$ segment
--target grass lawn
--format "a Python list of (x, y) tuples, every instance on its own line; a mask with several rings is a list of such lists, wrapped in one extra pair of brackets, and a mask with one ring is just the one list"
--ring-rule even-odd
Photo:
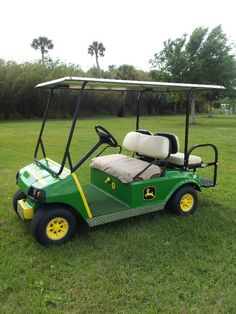
[[(185, 218), (172, 215), (164, 211), (81, 231), (71, 242), (61, 247), (41, 247), (33, 238), (30, 232), (30, 224), (22, 222), (12, 210), (12, 196), (17, 189), (15, 182), (15, 174), (19, 169), (32, 161), (35, 144), (40, 125), (38, 121), (0, 122), (0, 275), (0, 313), (235, 313), (236, 307), (236, 227), (235, 195), (236, 167), (236, 116), (216, 116), (210, 119), (202, 115), (197, 117), (198, 124), (190, 127), (190, 144), (204, 143), (208, 142), (216, 144), (219, 150), (219, 161), (218, 184), (216, 188), (203, 190), (199, 195), (199, 203), (197, 213)], [(72, 157), (75, 162), (98, 140), (94, 130), (94, 124), (100, 124), (109, 129), (120, 143), (126, 132), (135, 128), (134, 118), (102, 118), (97, 120), (91, 119), (79, 121), (76, 130), (78, 135), (73, 142)], [(184, 116), (179, 116), (169, 117), (146, 117), (141, 120), (141, 127), (154, 131), (169, 131), (178, 135), (182, 144), (184, 137)], [(65, 138), (64, 133), (70, 125), (70, 121), (50, 121), (47, 128), (48, 138), (46, 142), (50, 158), (60, 161)], [(88, 182), (89, 171), (87, 162), (77, 173), (82, 182)], [(210, 157), (210, 152), (206, 152), (206, 158)]]

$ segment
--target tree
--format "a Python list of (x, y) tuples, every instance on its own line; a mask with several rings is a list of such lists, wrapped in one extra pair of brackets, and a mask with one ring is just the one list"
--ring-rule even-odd
[[(161, 71), (168, 73), (171, 77), (172, 81), (197, 83), (208, 84), (217, 84), (229, 87), (233, 87), (236, 77), (236, 62), (235, 57), (232, 52), (232, 44), (228, 43), (227, 37), (224, 33), (220, 25), (209, 31), (209, 29), (200, 27), (195, 29), (189, 37), (185, 34), (181, 37), (174, 40), (169, 39), (164, 42), (164, 48), (160, 53), (156, 53), (153, 60), (149, 60), (152, 66), (157, 68)], [(194, 105), (194, 98), (193, 100), (192, 109), (195, 110)], [(208, 99), (212, 101), (212, 96)]]
[(47, 54), (49, 49), (53, 49), (54, 45), (53, 46), (52, 40), (51, 40), (46, 37), (39, 37), (35, 39), (34, 38), (30, 46), (36, 50), (40, 49), (42, 57), (42, 62), (44, 65), (45, 61), (45, 54), (46, 52)]
[(137, 73), (135, 67), (131, 65), (124, 64), (124, 65), (119, 66), (117, 70), (116, 77), (117, 79), (128, 80), (135, 80), (137, 75)]
[[(137, 72), (134, 66), (125, 64), (120, 66), (119, 66), (117, 70), (116, 71), (116, 79), (127, 80), (135, 80), (136, 78)], [(122, 103), (120, 107), (119, 108), (117, 113), (119, 117), (123, 117), (127, 100), (127, 91), (124, 91), (123, 96)]]
[(96, 66), (94, 66), (87, 71), (87, 76), (89, 77), (93, 77), (98, 78), (96, 77), (100, 78), (102, 75), (102, 71), (99, 71)]
[(151, 71), (150, 69), (149, 75), (150, 79), (154, 81), (161, 82), (167, 82), (171, 80), (171, 78), (170, 74), (160, 70), (156, 70), (152, 69)]
[(102, 57), (104, 57), (104, 51), (106, 50), (104, 46), (103, 47), (103, 43), (100, 42), (100, 43), (96, 41), (92, 41), (94, 42), (88, 47), (88, 54), (92, 55), (91, 56), (95, 55), (97, 69), (99, 73), (99, 77), (101, 77), (101, 71), (98, 60), (99, 56)]

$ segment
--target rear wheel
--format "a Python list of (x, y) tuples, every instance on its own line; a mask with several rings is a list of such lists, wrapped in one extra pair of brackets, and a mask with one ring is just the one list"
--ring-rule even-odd
[(193, 213), (196, 209), (198, 201), (198, 198), (196, 190), (191, 186), (185, 186), (177, 190), (171, 198), (167, 205), (167, 208), (172, 211), (180, 215), (187, 215)]
[(65, 243), (69, 240), (75, 235), (77, 227), (77, 220), (75, 216), (71, 211), (66, 208), (60, 207), (52, 207), (54, 208), (43, 209), (39, 209), (36, 214), (32, 221), (32, 232), (35, 238), (40, 244), (45, 245), (51, 244), (52, 245), (59, 245)]
[(17, 213), (17, 202), (22, 199), (25, 199), (26, 197), (26, 196), (22, 191), (20, 188), (15, 194), (13, 197), (13, 207), (16, 213)]

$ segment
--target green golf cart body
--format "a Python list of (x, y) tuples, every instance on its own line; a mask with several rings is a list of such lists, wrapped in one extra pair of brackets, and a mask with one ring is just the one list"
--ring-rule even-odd
[[(218, 154), (217, 149), (213, 144), (200, 144), (188, 149), (189, 112), (192, 95), (197, 90), (222, 90), (224, 86), (149, 82), (100, 79), (69, 77), (40, 84), (35, 88), (50, 89), (50, 93), (36, 147), (34, 157), (34, 162), (21, 169), (15, 177), (19, 188), (13, 199), (13, 206), (18, 215), (24, 220), (32, 220), (32, 232), (37, 241), (44, 245), (51, 244), (56, 245), (64, 243), (73, 237), (78, 229), (78, 221), (85, 221), (90, 227), (126, 218), (157, 211), (166, 208), (170, 209), (181, 215), (188, 215), (196, 210), (197, 202), (197, 192), (204, 187), (212, 187), (216, 186)], [(136, 128), (125, 135), (122, 146), (118, 144), (113, 135), (102, 126), (94, 126), (99, 140), (84, 156), (80, 161), (73, 165), (70, 154), (70, 147), (78, 116), (80, 106), (85, 90), (107, 90), (138, 91), (137, 107)], [(139, 114), (140, 98), (145, 91), (153, 92), (164, 91), (181, 91), (187, 91), (186, 119), (185, 128), (185, 144), (184, 153), (178, 153), (179, 145), (177, 135), (165, 132), (160, 132), (156, 134), (139, 129)], [(73, 89), (78, 91), (78, 97), (75, 111), (62, 162), (58, 163), (48, 158), (43, 142), (43, 134), (44, 128), (53, 96), (53, 92), (58, 89), (63, 90)], [(105, 143), (106, 147), (91, 160), (90, 175), (90, 181), (86, 184), (81, 184), (75, 171)], [(200, 157), (192, 154), (193, 150), (205, 146), (210, 147), (214, 154), (214, 160), (207, 163), (202, 161)], [(197, 169), (209, 166), (213, 167), (213, 179), (200, 178)], [(115, 153), (107, 155), (103, 151), (108, 147), (114, 147)], [(122, 147), (133, 153), (132, 157), (123, 154)], [(38, 150), (42, 151), (43, 158), (38, 159)], [(69, 165), (69, 169), (64, 166), (67, 161)]]

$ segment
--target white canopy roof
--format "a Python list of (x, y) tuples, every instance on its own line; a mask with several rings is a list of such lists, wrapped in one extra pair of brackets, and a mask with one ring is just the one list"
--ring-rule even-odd
[(124, 80), (106, 79), (79, 77), (66, 77), (42, 83), (37, 85), (36, 88), (54, 88), (77, 89), (81, 89), (84, 82), (87, 82), (86, 89), (90, 89), (97, 90), (101, 89), (104, 90), (133, 90), (140, 91), (144, 90), (157, 91), (186, 91), (194, 88), (198, 90), (215, 89), (222, 90), (226, 88), (223, 86), (213, 85), (191, 84), (182, 83), (162, 82), (144, 81)]

